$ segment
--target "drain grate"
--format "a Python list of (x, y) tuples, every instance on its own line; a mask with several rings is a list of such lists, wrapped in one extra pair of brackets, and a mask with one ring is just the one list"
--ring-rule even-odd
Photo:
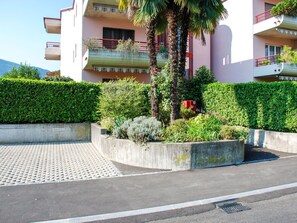
[(243, 211), (249, 210), (252, 208), (245, 206), (242, 205), (242, 204), (235, 202), (233, 203), (229, 203), (221, 204), (217, 205), (218, 208), (229, 214), (230, 214)]

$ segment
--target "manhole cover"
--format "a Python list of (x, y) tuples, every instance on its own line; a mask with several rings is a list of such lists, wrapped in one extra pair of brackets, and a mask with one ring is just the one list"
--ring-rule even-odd
[(248, 210), (252, 209), (246, 206), (241, 205), (243, 204), (238, 203), (234, 202), (236, 203), (231, 203), (219, 204), (216, 206), (225, 212), (229, 214)]

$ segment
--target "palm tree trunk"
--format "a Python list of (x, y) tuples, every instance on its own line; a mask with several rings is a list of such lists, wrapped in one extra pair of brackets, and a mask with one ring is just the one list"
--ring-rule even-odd
[(172, 1), (170, 1), (167, 15), (168, 25), (169, 50), (170, 62), (170, 70), (172, 78), (171, 81), (170, 97), (171, 101), (170, 106), (171, 110), (170, 119), (171, 123), (175, 120), (179, 118), (179, 105), (177, 84), (178, 80), (178, 6)]
[(151, 92), (150, 90), (151, 96), (151, 110), (152, 116), (158, 119), (159, 117), (159, 104), (157, 95), (156, 90), (157, 92), (157, 84), (154, 79), (154, 76), (157, 75), (158, 70), (157, 69), (157, 61), (156, 52), (155, 35), (156, 21), (157, 20), (153, 19), (147, 24), (146, 29), (147, 39), (147, 43), (149, 54), (150, 69), (151, 81)]
[[(179, 72), (178, 81), (178, 90), (180, 93), (180, 95), (184, 95), (185, 87), (185, 71), (186, 59), (186, 55), (188, 39), (188, 33), (190, 22), (190, 15), (187, 8), (186, 7), (182, 10), (181, 14), (180, 19), (181, 17), (180, 26), (180, 40), (179, 55), (178, 68)], [(179, 109), (180, 107), (180, 102), (179, 104)]]

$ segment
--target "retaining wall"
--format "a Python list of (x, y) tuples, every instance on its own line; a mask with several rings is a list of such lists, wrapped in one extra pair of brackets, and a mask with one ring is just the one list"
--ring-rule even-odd
[(220, 166), (239, 164), (244, 160), (244, 143), (237, 140), (212, 142), (192, 143), (168, 143), (164, 144), (160, 142), (149, 143), (144, 146), (139, 145), (129, 140), (116, 139), (106, 134), (106, 130), (95, 124), (91, 124), (92, 131), (92, 135), (91, 139), (94, 146), (100, 150), (105, 157), (114, 161), (129, 165), (157, 169), (182, 170)]
[(75, 141), (90, 141), (91, 139), (90, 123), (60, 123), (56, 124), (0, 124), (0, 143), (23, 143), (46, 142), (52, 142)]
[(245, 143), (252, 145), (273, 150), (290, 153), (297, 153), (297, 133), (289, 133), (270, 131), (254, 129), (250, 129), (250, 131), (249, 136)]

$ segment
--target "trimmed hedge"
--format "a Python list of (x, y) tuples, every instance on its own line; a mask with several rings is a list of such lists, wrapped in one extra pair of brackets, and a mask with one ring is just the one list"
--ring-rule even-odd
[(204, 86), (203, 91), (203, 95), (204, 109), (208, 112), (213, 112), (217, 113), (227, 120), (229, 125), (237, 125), (261, 129), (286, 132), (297, 132), (297, 82), (275, 82), (271, 83), (263, 82), (255, 82), (253, 83), (231, 84), (224, 84), (216, 83)]
[(6, 79), (0, 78), (0, 123), (58, 123), (63, 122), (67, 123), (76, 122), (91, 122), (96, 121), (96, 109), (98, 102), (98, 96), (100, 92), (100, 86), (95, 84), (87, 83), (80, 83), (70, 82), (66, 83), (62, 82), (53, 82), (18, 79)]

